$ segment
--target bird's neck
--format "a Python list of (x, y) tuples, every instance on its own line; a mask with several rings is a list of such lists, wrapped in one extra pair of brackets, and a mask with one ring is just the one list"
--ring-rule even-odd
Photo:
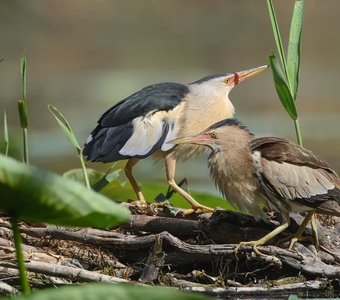
[(208, 163), (212, 177), (216, 185), (227, 200), (233, 205), (242, 211), (246, 211), (251, 212), (257, 215), (261, 214), (257, 204), (254, 200), (256, 198), (257, 184), (254, 174), (254, 167), (251, 158), (251, 153), (247, 143), (242, 143), (238, 142), (231, 143), (229, 148), (217, 152), (213, 152), (209, 158)]
[(230, 170), (235, 173), (240, 172), (244, 172), (244, 169), (250, 168), (252, 164), (251, 153), (249, 146), (249, 142), (254, 138), (249, 132), (236, 130), (234, 132), (234, 128), (230, 128), (230, 134), (224, 140), (219, 147), (217, 151), (211, 153), (209, 159), (209, 163), (211, 167), (216, 168), (221, 168), (217, 165), (223, 164), (226, 173)]
[(231, 118), (234, 114), (234, 108), (228, 97), (228, 92), (224, 89), (215, 91), (197, 87), (191, 87), (192, 92), (186, 97), (180, 119), (180, 128), (178, 136), (188, 136), (202, 131), (213, 124), (225, 118)]

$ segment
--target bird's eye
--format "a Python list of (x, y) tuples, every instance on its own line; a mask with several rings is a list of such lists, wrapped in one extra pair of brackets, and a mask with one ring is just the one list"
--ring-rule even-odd
[(212, 138), (216, 139), (217, 137), (217, 133), (215, 132), (211, 132), (210, 135)]

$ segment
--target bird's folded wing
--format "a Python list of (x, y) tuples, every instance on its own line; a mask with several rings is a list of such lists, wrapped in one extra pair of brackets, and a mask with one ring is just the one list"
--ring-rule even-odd
[(133, 157), (143, 158), (149, 156), (158, 149), (166, 151), (175, 146), (171, 144), (167, 144), (167, 141), (176, 138), (178, 116), (183, 98), (187, 91), (187, 87), (183, 85), (172, 83), (164, 83), (147, 87), (123, 100), (105, 112), (98, 122), (98, 126), (92, 132), (84, 146), (83, 153), (89, 161), (106, 162), (110, 162)]
[(270, 191), (277, 200), (283, 201), (285, 206), (294, 211), (297, 204), (307, 207), (314, 208), (323, 213), (340, 215), (340, 182), (338, 177), (334, 171), (322, 160), (309, 151), (287, 140), (278, 138), (262, 138), (260, 139), (255, 139), (251, 146), (254, 158), (256, 156), (259, 163), (258, 177), (260, 176), (260, 183), (265, 190)]
[(146, 87), (141, 90), (117, 103), (105, 112), (101, 117), (98, 122), (102, 127), (115, 127), (129, 122), (138, 117), (143, 117), (150, 114), (150, 112), (161, 111), (168, 111), (173, 109), (178, 106), (189, 91), (188, 87), (184, 85), (175, 83), (160, 83)]

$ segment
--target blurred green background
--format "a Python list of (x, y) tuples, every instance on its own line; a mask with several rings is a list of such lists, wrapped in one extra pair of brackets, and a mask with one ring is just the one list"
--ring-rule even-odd
[[(20, 98), (20, 58), (23, 53), (27, 56), (27, 90), (29, 121), (29, 143), (32, 163), (61, 173), (80, 164), (73, 149), (46, 108), (48, 103), (57, 106), (69, 120), (82, 144), (102, 113), (117, 101), (152, 83), (167, 81), (188, 83), (212, 73), (231, 72), (266, 64), (266, 57), (275, 46), (265, 0), (216, 0), (212, 1), (196, 0), (146, 0), (142, 1), (128, 0), (57, 0), (0, 0), (0, 58), (5, 59), (0, 64), (0, 112), (7, 111), (12, 147), (20, 145), (21, 141), (16, 101)], [(298, 105), (304, 145), (328, 161), (336, 171), (340, 172), (340, 103), (339, 94), (340, 4), (339, 0), (307, 0), (305, 4), (305, 17), (302, 41), (302, 66)], [(237, 116), (259, 136), (276, 135), (296, 140), (293, 124), (282, 108), (273, 85), (271, 70), (267, 71), (234, 89), (230, 96), (236, 108)], [(217, 192), (209, 178), (204, 156), (178, 164), (177, 179), (187, 178), (192, 189)], [(165, 180), (163, 163), (146, 159), (135, 168), (139, 180)], [(274, 1), (283, 40), (287, 41), (294, 0), (279, 1)], [(21, 153), (14, 153), (19, 159)]]

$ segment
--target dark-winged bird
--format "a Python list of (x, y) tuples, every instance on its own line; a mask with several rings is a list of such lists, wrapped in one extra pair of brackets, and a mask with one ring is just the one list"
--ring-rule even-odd
[(201, 205), (184, 190), (176, 184), (174, 179), (176, 162), (179, 158), (188, 158), (205, 150), (199, 146), (187, 145), (175, 146), (167, 142), (178, 137), (189, 135), (202, 130), (222, 119), (232, 117), (234, 113), (234, 108), (228, 97), (229, 93), (235, 86), (250, 77), (259, 73), (268, 67), (262, 66), (256, 68), (238, 72), (211, 75), (187, 85), (175, 83), (161, 83), (148, 86), (119, 102), (107, 110), (99, 119), (97, 127), (92, 131), (83, 148), (83, 154), (89, 161), (105, 163), (128, 159), (124, 170), (140, 202), (145, 202), (143, 194), (132, 173), (132, 169), (139, 159), (145, 158), (153, 154), (158, 154), (164, 159), (165, 163), (167, 180), (170, 187), (186, 199), (191, 205), (193, 209), (200, 209), (204, 211), (211, 211), (209, 207)]
[(281, 213), (283, 217), (283, 223), (273, 231), (257, 241), (243, 242), (239, 245), (252, 245), (257, 254), (256, 246), (262, 245), (272, 238), (286, 229), (290, 221), (289, 212), (308, 212), (307, 219), (313, 212), (340, 217), (340, 179), (334, 170), (323, 160), (308, 150), (286, 139), (275, 137), (254, 138), (253, 134), (236, 119), (227, 119), (216, 123), (200, 133), (171, 141), (175, 144), (194, 144), (209, 147), (212, 151), (208, 161), (212, 177), (222, 194), (236, 207), (245, 212), (264, 217), (262, 210), (260, 206), (264, 204), (271, 209)]

